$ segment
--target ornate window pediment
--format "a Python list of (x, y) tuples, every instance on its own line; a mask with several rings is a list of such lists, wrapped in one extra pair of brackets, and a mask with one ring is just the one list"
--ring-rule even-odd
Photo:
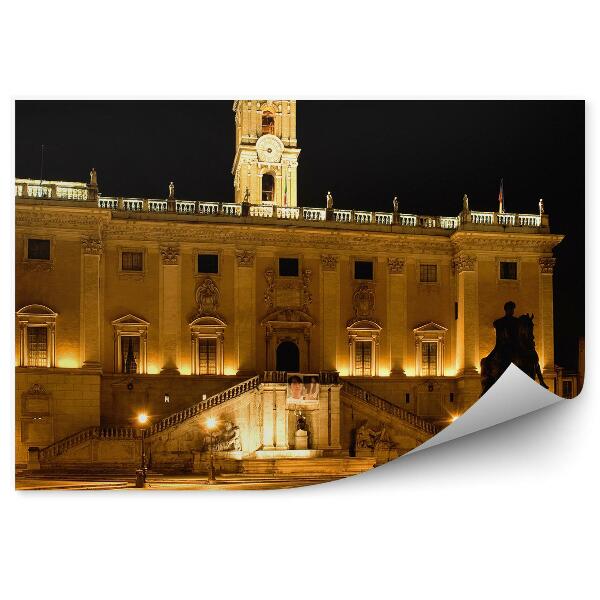
[(38, 304), (31, 304), (33, 305), (28, 305), (20, 309), (16, 313), (18, 317), (40, 317), (44, 316), (54, 318), (59, 314), (46, 306)]
[(114, 372), (119, 373), (126, 372), (130, 373), (132, 372), (144, 374), (147, 373), (147, 334), (150, 323), (140, 317), (130, 314), (128, 314), (112, 321), (114, 332)]
[(18, 366), (25, 367), (55, 367), (55, 348), (56, 318), (58, 314), (47, 306), (36, 304), (32, 304), (23, 307), (16, 312), (19, 330), (19, 357)]
[(128, 314), (115, 320), (111, 322), (113, 326), (143, 326), (147, 327), (150, 323), (143, 319), (132, 314)]
[(415, 354), (416, 376), (444, 376), (444, 360), (445, 338), (448, 329), (445, 327), (434, 322), (429, 322), (418, 327), (413, 330), (415, 337)]
[(420, 334), (429, 333), (438, 333), (445, 334), (448, 330), (447, 328), (440, 325), (434, 322), (429, 322), (413, 330), (416, 335)]

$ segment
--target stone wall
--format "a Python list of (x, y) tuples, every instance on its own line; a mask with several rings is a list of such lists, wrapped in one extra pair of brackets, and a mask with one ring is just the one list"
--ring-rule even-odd
[(16, 465), (23, 465), (27, 463), (28, 447), (45, 447), (83, 429), (100, 424), (100, 375), (96, 373), (87, 373), (83, 370), (28, 368), (17, 368), (16, 373), (16, 403), (15, 407), (16, 429)]

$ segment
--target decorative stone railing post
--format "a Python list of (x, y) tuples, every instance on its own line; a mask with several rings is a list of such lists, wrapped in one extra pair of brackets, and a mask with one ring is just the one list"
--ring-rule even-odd
[(83, 368), (96, 369), (101, 369), (100, 354), (100, 325), (101, 321), (100, 312), (100, 263), (103, 251), (103, 243), (100, 239), (84, 238), (82, 244), (83, 277), (82, 282), (82, 303), (80, 313), (81, 328), (83, 335)]
[(159, 274), (159, 344), (161, 352), (161, 373), (179, 375), (181, 317), (180, 298), (181, 276), (179, 264), (179, 248), (171, 246), (165, 246), (160, 248), (161, 266)]

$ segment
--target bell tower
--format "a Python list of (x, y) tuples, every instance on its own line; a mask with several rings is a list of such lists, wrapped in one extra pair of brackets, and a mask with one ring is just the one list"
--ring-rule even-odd
[(233, 106), (236, 130), (235, 134), (236, 148), (232, 171), (234, 177), (235, 203), (241, 203), (247, 195), (247, 200), (252, 204), (271, 203), (278, 206), (297, 207), (297, 176), (298, 156), (301, 150), (297, 148), (296, 129), (296, 100), (236, 100)]

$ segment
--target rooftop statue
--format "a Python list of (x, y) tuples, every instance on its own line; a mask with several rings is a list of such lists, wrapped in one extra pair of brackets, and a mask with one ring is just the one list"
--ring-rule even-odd
[(526, 314), (518, 317), (514, 316), (516, 306), (514, 302), (509, 301), (504, 305), (505, 315), (494, 321), (493, 325), (496, 331), (496, 345), (490, 354), (481, 360), (481, 372), (482, 396), (498, 380), (512, 362), (535, 381), (535, 376), (543, 387), (547, 388), (542, 375), (538, 355), (535, 349), (533, 330), (533, 315)]

